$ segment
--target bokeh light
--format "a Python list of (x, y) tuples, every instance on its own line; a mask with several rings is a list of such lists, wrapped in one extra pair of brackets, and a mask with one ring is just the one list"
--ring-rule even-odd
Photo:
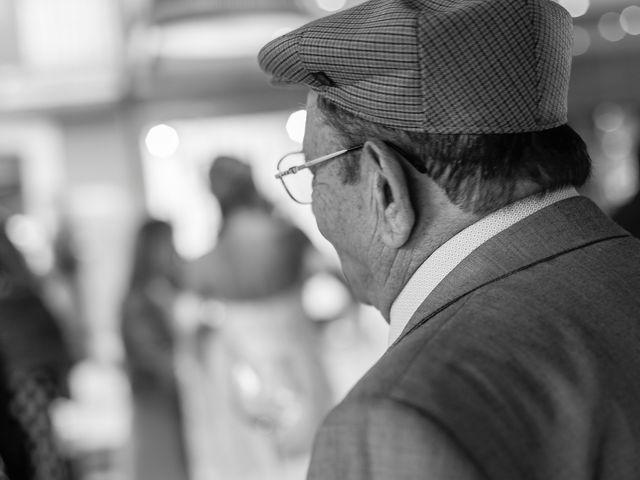
[(6, 232), (12, 242), (21, 249), (28, 250), (39, 248), (44, 241), (43, 233), (36, 222), (26, 215), (19, 214), (15, 214), (8, 219), (6, 225)]
[(579, 17), (587, 13), (590, 6), (589, 0), (559, 0), (559, 4), (562, 6), (570, 13), (572, 17)]
[(573, 47), (573, 55), (578, 56), (583, 54), (587, 52), (591, 44), (591, 38), (589, 32), (585, 28), (575, 25), (574, 24), (573, 31), (574, 36)]
[(236, 388), (240, 389), (246, 395), (250, 397), (257, 397), (263, 388), (260, 378), (254, 368), (252, 368), (248, 363), (238, 363), (233, 366), (231, 374), (235, 382)]
[(598, 29), (602, 37), (607, 40), (613, 42), (618, 41), (625, 37), (625, 32), (622, 28), (620, 15), (616, 12), (608, 12), (601, 17), (598, 23)]
[(612, 132), (622, 127), (625, 120), (625, 115), (624, 111), (620, 105), (609, 102), (603, 102), (596, 107), (594, 111), (594, 122), (597, 128), (605, 132)]
[(303, 290), (303, 305), (306, 312), (310, 317), (316, 320), (332, 320), (345, 313), (351, 303), (351, 296), (345, 285), (332, 275), (324, 273), (320, 273), (313, 276), (305, 282)]
[(170, 157), (176, 153), (179, 147), (180, 143), (179, 135), (175, 128), (165, 124), (159, 124), (152, 127), (147, 134), (145, 138), (145, 144), (150, 154), (159, 158), (166, 158)]
[(286, 130), (288, 135), (291, 140), (298, 143), (302, 143), (304, 137), (306, 120), (306, 110), (298, 110), (290, 115), (286, 123)]
[(620, 23), (622, 28), (627, 34), (634, 35), (640, 35), (640, 6), (633, 5), (624, 9), (621, 14), (620, 19)]
[(637, 186), (634, 173), (630, 171), (628, 162), (621, 162), (619, 161), (609, 166), (608, 170), (603, 177), (602, 182), (605, 188), (605, 193), (607, 200), (613, 204), (620, 204), (632, 198)]
[(342, 8), (346, 5), (346, 0), (316, 0), (317, 5), (323, 10), (331, 12), (336, 11)]
[(14, 214), (7, 219), (6, 226), (6, 234), (12, 242), (24, 256), (31, 269), (38, 274), (43, 274), (49, 271), (53, 266), (53, 254), (50, 247), (46, 233), (42, 225), (35, 219), (27, 215), (21, 214)]

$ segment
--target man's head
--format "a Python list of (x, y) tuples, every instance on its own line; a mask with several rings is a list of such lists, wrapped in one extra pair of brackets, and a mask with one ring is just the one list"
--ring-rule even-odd
[(385, 278), (371, 278), (384, 269), (384, 258), (389, 258), (388, 275), (407, 257), (420, 257), (419, 244), (437, 246), (471, 221), (529, 194), (584, 183), (589, 173), (589, 160), (583, 141), (566, 124), (566, 106), (571, 55), (572, 29), (569, 13), (549, 0), (371, 0), (356, 7), (316, 21), (271, 42), (260, 52), (260, 65), (279, 83), (302, 83), (310, 87), (305, 152), (309, 158), (362, 143), (365, 147), (317, 169), (313, 208), (321, 231), (334, 245), (354, 280), (379, 293)]

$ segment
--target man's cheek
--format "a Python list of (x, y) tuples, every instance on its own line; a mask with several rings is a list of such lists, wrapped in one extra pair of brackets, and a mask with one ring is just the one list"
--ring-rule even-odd
[(312, 211), (316, 220), (316, 224), (320, 232), (328, 241), (332, 243), (332, 237), (330, 234), (331, 230), (335, 228), (334, 222), (326, 212), (326, 208), (322, 208), (325, 204), (320, 195), (316, 195), (314, 191), (314, 195), (312, 203)]

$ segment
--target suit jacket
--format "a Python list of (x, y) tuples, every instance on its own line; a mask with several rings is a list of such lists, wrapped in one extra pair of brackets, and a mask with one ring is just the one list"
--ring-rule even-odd
[(640, 479), (640, 242), (614, 224), (588, 198), (576, 197), (549, 206), (495, 236), (462, 261), (426, 299), (395, 343), (330, 414), (317, 434), (309, 474), (309, 479), (335, 480), (385, 479), (526, 480)]

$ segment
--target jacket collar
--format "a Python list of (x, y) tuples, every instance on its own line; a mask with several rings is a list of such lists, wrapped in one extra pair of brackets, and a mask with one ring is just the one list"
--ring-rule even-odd
[(390, 348), (394, 348), (407, 335), (444, 309), (479, 288), (531, 266), (576, 249), (605, 240), (630, 235), (611, 220), (591, 201), (585, 197), (574, 197), (554, 204), (528, 217), (498, 234), (482, 245), (460, 263), (433, 291), (417, 310), (407, 324), (402, 333)]

